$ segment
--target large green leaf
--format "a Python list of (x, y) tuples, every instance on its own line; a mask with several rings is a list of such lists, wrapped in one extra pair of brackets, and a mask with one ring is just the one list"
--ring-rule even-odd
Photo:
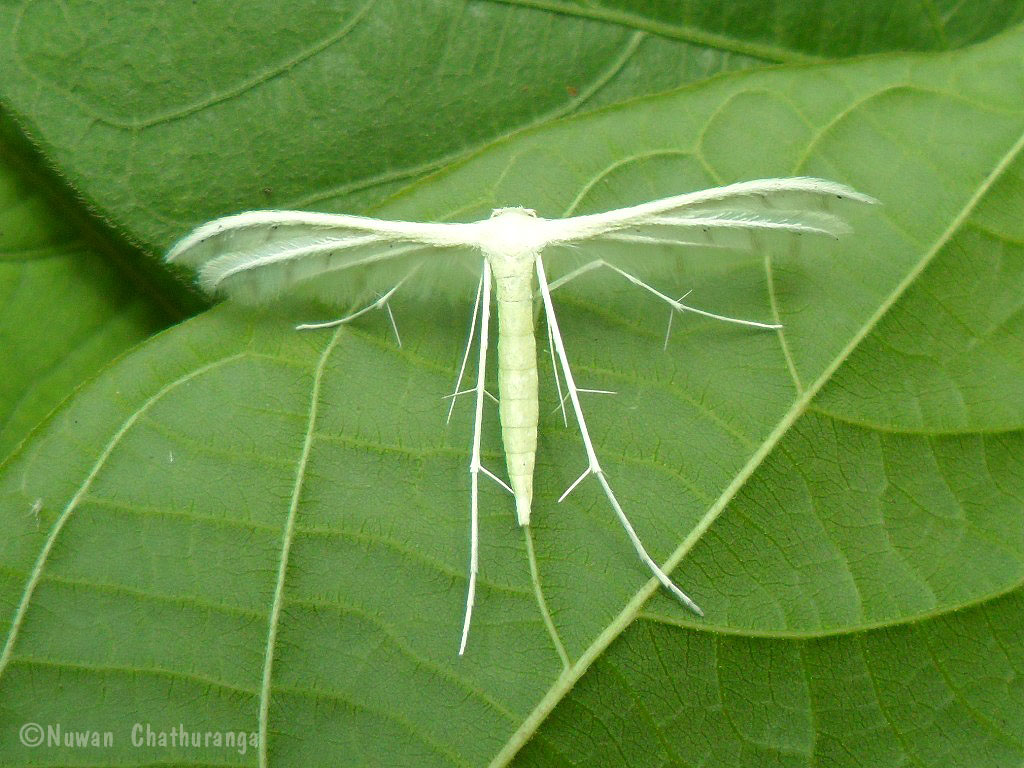
[[(585, 383), (621, 394), (587, 403), (599, 451), (641, 535), (706, 610), (705, 620), (689, 615), (650, 583), (597, 489), (587, 485), (559, 506), (554, 501), (583, 466), (576, 435), (544, 407), (532, 535), (515, 528), (510, 500), (492, 487), (483, 494), (481, 590), (469, 651), (456, 658), (467, 555), (469, 413), (464, 405), (446, 430), (441, 397), (451, 386), (470, 309), (396, 304), (405, 346), (396, 349), (382, 320), (323, 334), (296, 334), (286, 318), (219, 308), (155, 338), (95, 381), (3, 466), (0, 603), (6, 607), (0, 663), (0, 759), (7, 764), (253, 763), (253, 756), (211, 747), (132, 747), (131, 728), (267, 732), (265, 764), (472, 765), (507, 762), (540, 727), (523, 758), (534, 763), (645, 764), (1019, 765), (1024, 698), (1016, 671), (1024, 664), (1018, 586), (1024, 573), (1024, 394), (1021, 389), (1024, 162), (1024, 30), (961, 53), (748, 73), (561, 123), (514, 138), (411, 190), (383, 212), (417, 218), (472, 217), (500, 204), (526, 203), (549, 215), (596, 210), (744, 177), (805, 173), (843, 180), (882, 199), (883, 207), (854, 214), (857, 237), (766, 259), (684, 260), (679, 288), (718, 312), (783, 319), (784, 333), (762, 334), (689, 319), (662, 352), (664, 308), (629, 289), (592, 301), (583, 285), (559, 291), (558, 306), (571, 358)], [(16, 733), (25, 721), (113, 731), (116, 745), (102, 750), (21, 746)], [(487, 462), (500, 469), (496, 418), (486, 421)]]
[(483, 2), (479, 0), (331, 0), (259, 0), (243, 4), (189, 0), (149, 3), (105, 3), (92, 0), (0, 2), (0, 100), (87, 203), (148, 248), (159, 250), (192, 225), (223, 213), (256, 207), (360, 210), (402, 185), (510, 133), (577, 111), (663, 90), (732, 69), (891, 50), (946, 49), (986, 38), (1024, 17), (1021, 0), (969, 5), (947, 0), (928, 5), (832, 0), (827, 5), (756, 0), (724, 5), (716, 0), (676, 3)]

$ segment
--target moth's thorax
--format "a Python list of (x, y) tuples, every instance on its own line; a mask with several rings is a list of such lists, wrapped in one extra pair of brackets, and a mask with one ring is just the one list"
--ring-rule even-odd
[(489, 260), (496, 275), (513, 271), (519, 272), (532, 266), (535, 255), (542, 250), (548, 239), (546, 229), (547, 220), (538, 217), (533, 210), (522, 208), (500, 208), (494, 210), (490, 218), (479, 222), (479, 246)]

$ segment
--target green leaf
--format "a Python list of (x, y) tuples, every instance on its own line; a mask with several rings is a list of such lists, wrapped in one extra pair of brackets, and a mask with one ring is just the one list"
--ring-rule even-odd
[[(57, 213), (57, 205), (7, 155), (0, 163), (0, 371), (0, 457), (5, 456), (23, 437), (83, 381), (116, 356), (167, 324), (166, 311), (143, 295), (71, 221)], [(0, 149), (11, 149), (0, 140)]]
[(84, 201), (150, 251), (159, 251), (192, 226), (224, 213), (259, 207), (362, 211), (403, 185), (507, 135), (571, 113), (705, 79), (722, 71), (891, 50), (955, 48), (1007, 29), (1024, 16), (1020, 0), (971, 5), (945, 0), (928, 5), (833, 0), (825, 5), (754, 0), (724, 6), (712, 0), (684, 4), (615, 2), (487, 2), (455, 0), (249, 2), (244, 5), (196, 0), (118, 4), (79, 0), (0, 4), (0, 100)]
[[(1024, 761), (1020, 584), (1024, 573), (1024, 395), (1021, 390), (1024, 163), (1024, 29), (958, 54), (892, 57), (746, 73), (529, 131), (411, 189), (381, 213), (427, 219), (472, 217), (500, 204), (526, 203), (547, 215), (604, 209), (712, 184), (769, 175), (813, 174), (844, 181), (883, 200), (882, 208), (855, 212), (856, 237), (766, 258), (682, 259), (678, 291), (694, 288), (690, 301), (727, 314), (784, 321), (783, 334), (765, 334), (687, 318), (663, 352), (664, 307), (628, 287), (596, 302), (582, 284), (555, 294), (570, 358), (584, 384), (621, 393), (585, 403), (602, 460), (641, 536), (707, 612), (703, 620), (688, 613), (651, 584), (598, 490), (587, 483), (559, 506), (555, 500), (585, 464), (578, 438), (551, 411), (557, 397), (545, 387), (532, 531), (517, 530), (508, 496), (490, 486), (482, 493), (481, 584), (467, 656), (456, 657), (467, 561), (469, 407), (462, 403), (446, 429), (442, 397), (453, 384), (470, 309), (395, 303), (404, 345), (397, 349), (381, 316), (327, 334), (295, 333), (290, 318), (220, 307), (150, 341), (93, 382), (4, 464), (0, 493), (6, 536), (1, 546), (0, 761), (6, 764), (204, 764), (257, 761), (221, 747), (133, 746), (131, 729), (252, 732), (266, 730), (264, 764), (504, 765), (536, 733), (522, 757), (525, 764), (844, 765), (1004, 766)], [(16, 733), (25, 721), (113, 732), (115, 745), (101, 750), (21, 746)], [(496, 416), (487, 413), (485, 462), (501, 470)]]

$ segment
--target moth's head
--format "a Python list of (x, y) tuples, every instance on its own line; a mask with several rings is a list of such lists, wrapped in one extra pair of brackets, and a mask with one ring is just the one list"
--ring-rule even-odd
[(547, 221), (538, 217), (534, 210), (521, 207), (504, 207), (494, 209), (490, 217), (477, 222), (480, 236), (480, 247), (489, 254), (516, 257), (536, 254), (542, 249), (548, 239), (545, 230)]
[(532, 218), (537, 218), (537, 214), (535, 210), (518, 206), (514, 207), (507, 207), (497, 208), (492, 211), (490, 218), (495, 218), (507, 216), (524, 216)]

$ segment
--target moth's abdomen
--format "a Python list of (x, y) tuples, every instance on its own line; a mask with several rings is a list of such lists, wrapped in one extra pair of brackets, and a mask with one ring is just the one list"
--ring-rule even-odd
[(533, 317), (532, 270), (522, 273), (496, 274), (495, 283), (498, 314), (498, 374), (500, 422), (510, 484), (515, 496), (517, 519), (521, 526), (529, 523), (532, 498), (538, 422), (538, 379)]

